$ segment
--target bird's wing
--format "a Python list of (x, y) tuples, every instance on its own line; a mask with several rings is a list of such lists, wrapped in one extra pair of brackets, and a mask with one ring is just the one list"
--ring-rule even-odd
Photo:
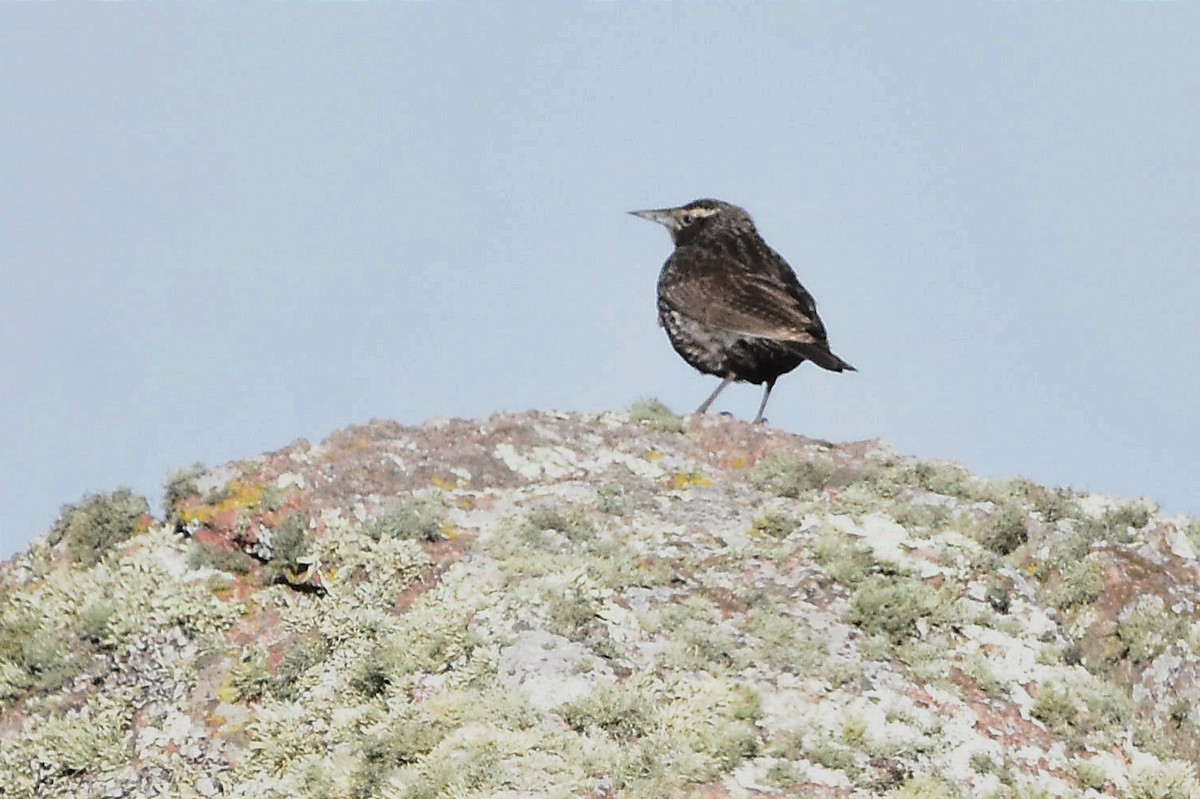
[(824, 325), (817, 312), (815, 300), (799, 281), (794, 272), (784, 259), (770, 247), (764, 247), (761, 256), (762, 266), (775, 275), (780, 283), (802, 313), (809, 318), (809, 331), (820, 342), (827, 342), (827, 335)]
[(827, 340), (826, 332), (818, 315), (811, 295), (802, 287), (786, 264), (782, 265), (786, 272), (745, 271), (744, 267), (730, 268), (719, 255), (701, 256), (706, 263), (696, 263), (697, 253), (690, 253), (691, 269), (670, 288), (670, 302), (684, 313), (702, 323), (742, 335), (808, 344), (824, 345)]

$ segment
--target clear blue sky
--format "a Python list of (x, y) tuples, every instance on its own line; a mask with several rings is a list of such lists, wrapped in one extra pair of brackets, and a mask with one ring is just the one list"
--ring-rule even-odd
[[(502, 409), (620, 410), (644, 395), (690, 411), (715, 385), (678, 360), (655, 323), (654, 279), (671, 246), (663, 230), (624, 213), (713, 195), (746, 206), (817, 298), (835, 349), (861, 372), (835, 376), (807, 365), (779, 381), (768, 416), (775, 427), (836, 440), (883, 437), (902, 452), (959, 460), (975, 471), (1159, 500), (1168, 511), (1200, 512), (1200, 19), (1200, 4), (461, 4), (3, 5), (0, 21), (0, 558), (19, 548), (81, 494), (127, 485), (158, 502), (167, 472), (194, 462), (223, 463), (379, 416), (414, 424), (435, 416), (481, 417)], [(752, 417), (759, 387), (730, 388), (716, 407)]]

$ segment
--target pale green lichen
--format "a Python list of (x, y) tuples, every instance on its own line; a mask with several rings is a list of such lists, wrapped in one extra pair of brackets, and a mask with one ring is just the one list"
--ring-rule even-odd
[(1200, 519), (1194, 518), (1190, 518), (1185, 525), (1183, 530), (1194, 551), (1200, 555)]
[(229, 684), (231, 692), (231, 700), (237, 702), (250, 702), (260, 700), (272, 687), (274, 682), (267, 669), (267, 652), (260, 648), (254, 648), (244, 653), (239, 661), (231, 669), (229, 675)]
[(864, 579), (852, 596), (846, 621), (859, 627), (868, 635), (883, 634), (898, 643), (917, 634), (919, 621), (929, 624), (944, 624), (954, 618), (954, 597), (944, 592), (933, 589), (917, 578), (904, 576), (871, 575)]
[(999, 770), (999, 766), (993, 757), (989, 754), (985, 752), (975, 752), (970, 756), (969, 763), (972, 769), (975, 773), (983, 775), (992, 774)]
[[(672, 783), (708, 782), (734, 769), (761, 749), (762, 741), (757, 722), (761, 714), (761, 701), (756, 691), (747, 687), (708, 677), (693, 677), (668, 685), (668, 700), (660, 710), (660, 730), (650, 738), (659, 740), (659, 749), (670, 754), (667, 764), (667, 778)], [(696, 723), (699, 718), (707, 719), (704, 723)]]
[(361, 760), (354, 772), (351, 796), (365, 799), (369, 797), (386, 796), (390, 789), (391, 779), (399, 768), (417, 763), (431, 752), (446, 736), (448, 729), (446, 723), (409, 707), (389, 715), (375, 723), (354, 743), (361, 753)]
[(1104, 572), (1102, 563), (1094, 555), (1090, 555), (1068, 566), (1051, 598), (1053, 603), (1059, 608), (1068, 609), (1092, 602), (1099, 596), (1104, 587)]
[(628, 412), (630, 421), (660, 432), (681, 433), (686, 431), (681, 419), (670, 410), (666, 405), (655, 399), (641, 399), (632, 404)]
[(949, 496), (972, 499), (977, 496), (976, 479), (962, 467), (957, 464), (942, 462), (919, 462), (912, 466), (910, 472), (912, 484), (928, 492)]
[(764, 754), (783, 761), (782, 768), (775, 769), (772, 775), (772, 783), (780, 788), (801, 780), (801, 773), (795, 767), (795, 761), (806, 761), (830, 770), (842, 772), (853, 779), (861, 773), (866, 756), (830, 736), (814, 734), (812, 730), (797, 730), (782, 735), (765, 747)]
[(595, 526), (588, 518), (583, 508), (555, 506), (533, 510), (526, 518), (526, 523), (531, 529), (531, 534), (549, 531), (554, 531), (565, 535), (570, 541), (578, 543), (592, 538), (596, 531)]
[(952, 663), (945, 658), (946, 641), (940, 633), (929, 637), (913, 637), (897, 641), (892, 637), (893, 649), (890, 657), (905, 665), (908, 671), (916, 681), (945, 690), (950, 687)]
[(249, 573), (254, 567), (256, 562), (253, 557), (240, 550), (192, 540), (189, 544), (187, 564), (190, 569), (213, 569), (230, 573), (242, 575)]
[(1107, 771), (1099, 764), (1091, 760), (1079, 760), (1075, 765), (1075, 777), (1083, 788), (1096, 791), (1102, 790), (1108, 781)]
[(1074, 698), (1064, 688), (1051, 684), (1039, 687), (1031, 712), (1032, 716), (1040, 721), (1053, 731), (1069, 738), (1073, 736), (1079, 724), (1081, 711)]
[(139, 530), (149, 526), (142, 521), (149, 516), (149, 505), (146, 499), (125, 488), (110, 493), (90, 495), (78, 503), (64, 507), (47, 538), (51, 546), (63, 541), (75, 562), (85, 568), (93, 566), (102, 560), (116, 547), (133, 536)]
[(1109, 732), (1127, 721), (1131, 717), (1132, 709), (1130, 699), (1110, 683), (1075, 668), (1069, 681), (1044, 683), (1038, 687), (1031, 714), (1056, 734), (1076, 745), (1087, 736), (1101, 736), (1097, 740), (1103, 741), (1111, 738)]
[(1195, 775), (1195, 768), (1192, 764), (1177, 760), (1156, 763), (1148, 762), (1135, 763), (1131, 771), (1129, 781), (1129, 799), (1193, 799), (1200, 794), (1200, 784)]
[(895, 521), (916, 534), (928, 533), (940, 530), (949, 526), (954, 516), (954, 512), (949, 506), (942, 504), (915, 504), (910, 502), (894, 503), (889, 513)]
[(797, 498), (815, 493), (823, 490), (835, 470), (833, 464), (828, 458), (818, 457), (807, 458), (792, 453), (780, 451), (771, 454), (751, 469), (748, 478), (751, 484), (763, 490), (784, 498)]
[(982, 654), (977, 652), (968, 657), (962, 666), (964, 672), (974, 680), (979, 689), (989, 696), (996, 698), (1006, 698), (1009, 694), (1009, 683), (997, 675), (991, 659)]
[(1118, 619), (1115, 632), (1124, 647), (1127, 657), (1135, 663), (1141, 663), (1153, 659), (1174, 643), (1185, 638), (1187, 631), (1186, 619), (1167, 610), (1161, 597), (1155, 596), (1146, 596), (1124, 611)]
[(80, 639), (98, 647), (109, 648), (113, 642), (110, 633), (110, 622), (117, 611), (117, 604), (115, 600), (108, 598), (97, 598), (87, 603), (79, 613), (74, 628)]
[(751, 637), (748, 643), (752, 648), (752, 658), (755, 663), (784, 673), (803, 674), (831, 673), (833, 669), (829, 656), (827, 643), (819, 635), (805, 627), (805, 619), (789, 612), (786, 607), (775, 601), (761, 601), (748, 611), (746, 617), (746, 626)]
[(631, 679), (615, 684), (603, 684), (584, 699), (564, 705), (558, 712), (562, 719), (578, 733), (593, 735), (600, 732), (620, 742), (627, 743), (649, 736), (658, 730), (662, 724), (659, 710), (664, 700), (662, 685), (652, 679)]
[(270, 535), (270, 555), (264, 573), (268, 581), (293, 582), (305, 569), (305, 562), (311, 548), (307, 536), (307, 521), (301, 513), (292, 513), (275, 526)]
[(1001, 556), (1009, 555), (1028, 540), (1028, 526), (1024, 509), (1016, 502), (1009, 502), (971, 528), (970, 534), (985, 548)]
[(544, 594), (548, 630), (569, 640), (582, 643), (600, 657), (614, 657), (617, 653), (606, 627), (601, 620), (603, 605), (600, 591), (588, 591), (585, 586), (569, 585)]
[(786, 538), (799, 527), (799, 521), (794, 517), (776, 510), (769, 510), (754, 519), (751, 528), (752, 534), (765, 535), (780, 539)]
[(8, 666), (0, 676), (0, 709), (7, 702), (21, 697), (30, 692), (43, 693), (56, 691), (82, 673), (86, 667), (86, 655), (74, 651), (65, 632), (47, 621), (41, 620), (32, 615), (9, 606), (0, 611), (0, 662)]
[(923, 775), (908, 780), (899, 788), (888, 794), (889, 799), (960, 799), (962, 793), (956, 785), (940, 777), (932, 775)]
[(1111, 543), (1129, 543), (1132, 539), (1132, 533), (1147, 526), (1153, 515), (1152, 509), (1142, 504), (1127, 504), (1106, 510), (1098, 517), (1086, 517), (1078, 522), (1078, 532), (1089, 541), (1105, 541)]
[(680, 602), (663, 609), (658, 619), (659, 629), (670, 632), (670, 639), (662, 657), (663, 666), (688, 671), (703, 671), (714, 674), (721, 674), (744, 664), (748, 653), (736, 639), (730, 625), (723, 623), (721, 611), (710, 599), (692, 594)]
[(597, 509), (602, 513), (619, 516), (625, 512), (626, 506), (624, 488), (618, 483), (605, 483), (597, 488)]
[(811, 549), (814, 560), (824, 568), (834, 580), (850, 588), (856, 588), (867, 576), (879, 572), (881, 564), (875, 557), (871, 548), (831, 529), (826, 529), (811, 542)]
[(1081, 514), (1080, 508), (1074, 497), (1074, 493), (1068, 489), (1059, 488), (1053, 489), (1034, 487), (1032, 491), (1033, 497), (1032, 504), (1033, 508), (1042, 518), (1046, 523), (1054, 523), (1063, 519), (1078, 518)]
[(319, 675), (311, 674), (326, 662), (331, 653), (332, 647), (330, 641), (318, 630), (310, 630), (301, 634), (288, 646), (270, 683), (272, 693), (283, 699), (290, 700), (299, 698), (305, 691), (310, 689)]
[(168, 477), (164, 485), (163, 504), (165, 512), (169, 514), (173, 513), (176, 505), (186, 499), (200, 496), (200, 491), (198, 487), (198, 480), (203, 473), (204, 468), (202, 464), (196, 464), (191, 467), (180, 469), (172, 472)]
[(472, 661), (482, 655), (484, 667), (490, 661), (486, 652), (480, 650), (481, 641), (471, 628), (469, 616), (461, 612), (451, 612), (424, 604), (410, 612), (395, 629), (389, 641), (395, 653), (395, 674), (397, 678), (406, 678), (418, 673), (443, 673), (456, 671), (466, 674), (470, 673)]
[(901, 458), (888, 454), (870, 457), (866, 465), (858, 472), (857, 480), (870, 487), (877, 496), (887, 499), (894, 499), (922, 492), (973, 502), (991, 501), (1001, 502), (1014, 492), (1012, 484), (988, 482), (972, 475), (960, 465), (947, 462), (924, 462)]
[(110, 774), (125, 766), (128, 759), (132, 734), (129, 723), (135, 709), (118, 697), (94, 697), (84, 707), (60, 714), (25, 720), (21, 735), (0, 748), (0, 796), (58, 796), (67, 795), (79, 774), (99, 775)]
[(448, 510), (447, 503), (440, 493), (416, 495), (389, 505), (383, 513), (369, 522), (366, 528), (367, 534), (376, 541), (386, 538), (393, 538), (420, 541), (435, 541), (445, 537), (444, 521)]
[(98, 680), (112, 668), (109, 658), (138, 642), (145, 642), (148, 630), (167, 630), (200, 640), (224, 627), (239, 610), (239, 604), (221, 602), (210, 595), (201, 583), (181, 583), (170, 569), (171, 550), (179, 544), (165, 527), (147, 530), (144, 543), (119, 558), (107, 558), (87, 570), (62, 569), (51, 572), (44, 580), (0, 604), (0, 702), (7, 704), (23, 700), (30, 702), (40, 696), (69, 688), (87, 674)]

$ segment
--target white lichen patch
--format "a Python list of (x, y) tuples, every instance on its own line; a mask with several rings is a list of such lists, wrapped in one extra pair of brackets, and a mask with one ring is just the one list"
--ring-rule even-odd
[(279, 490), (286, 490), (290, 488), (296, 488), (303, 491), (306, 487), (306, 480), (302, 474), (289, 472), (280, 475), (276, 478), (275, 485)]
[(594, 690), (598, 680), (611, 683), (614, 679), (612, 671), (607, 663), (581, 644), (542, 630), (527, 630), (517, 634), (513, 643), (501, 649), (498, 658), (498, 681), (505, 688), (522, 690), (532, 706), (545, 710), (585, 698)]
[(503, 443), (496, 446), (493, 454), (512, 470), (528, 480), (536, 480), (542, 477), (552, 480), (581, 476), (584, 472), (577, 454), (570, 448), (563, 446), (535, 446), (525, 453), (520, 453), (511, 444)]
[(230, 463), (208, 469), (194, 479), (194, 484), (197, 490), (202, 496), (222, 490), (229, 482), (238, 478), (243, 473), (241, 468), (238, 464)]
[(860, 539), (869, 546), (876, 558), (914, 569), (918, 575), (924, 578), (940, 575), (944, 571), (942, 567), (915, 554), (918, 544), (912, 540), (908, 530), (884, 514), (867, 514), (857, 521), (849, 517), (838, 514), (830, 514), (824, 521), (834, 530)]

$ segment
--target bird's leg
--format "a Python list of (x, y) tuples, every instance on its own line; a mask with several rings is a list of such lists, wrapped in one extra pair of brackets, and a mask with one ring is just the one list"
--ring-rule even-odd
[(770, 379), (765, 382), (765, 391), (756, 416), (753, 422), (755, 424), (760, 424), (764, 423), (763, 414), (776, 379)]
[(717, 387), (697, 409), (694, 413), (698, 414), (704, 414), (716, 398), (735, 378), (731, 375), (723, 378), (721, 383)]

